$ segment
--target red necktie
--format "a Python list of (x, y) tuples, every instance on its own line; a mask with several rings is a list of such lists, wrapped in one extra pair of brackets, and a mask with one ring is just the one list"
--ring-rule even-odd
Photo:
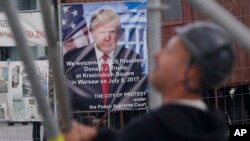
[(109, 66), (107, 60), (110, 57), (106, 54), (105, 53), (102, 57), (103, 61), (101, 67), (101, 79), (102, 83), (101, 84), (103, 95), (103, 102), (105, 106), (107, 103), (107, 97), (106, 99), (105, 95), (108, 94), (109, 90), (109, 84), (108, 82), (110, 81), (109, 72), (110, 74), (109, 70)]

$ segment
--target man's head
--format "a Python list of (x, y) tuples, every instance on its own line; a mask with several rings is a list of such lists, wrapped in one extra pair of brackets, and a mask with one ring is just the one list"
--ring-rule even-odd
[(234, 59), (234, 55), (230, 40), (227, 33), (221, 28), (217, 25), (210, 23), (199, 22), (190, 24), (176, 30), (177, 35), (172, 38), (156, 55), (156, 69), (152, 71), (150, 78), (153, 84), (159, 91), (163, 92), (168, 90), (177, 88), (181, 87), (190, 92), (196, 93), (204, 87), (214, 87), (222, 81), (228, 74), (231, 70), (233, 65)]
[(173, 36), (169, 41), (169, 42), (164, 45), (164, 47), (159, 50), (155, 55), (155, 68), (151, 71), (150, 76), (151, 83), (155, 86), (155, 88), (161, 92), (162, 93), (164, 93), (170, 89), (175, 88), (182, 86), (185, 78), (185, 72), (187, 68), (190, 57), (190, 55), (188, 51), (184, 46), (183, 42), (181, 40), (178, 36)]
[(91, 18), (90, 27), (90, 31), (97, 47), (98, 49), (104, 53), (109, 53), (113, 51), (116, 48), (118, 39), (119, 39), (120, 29), (120, 19), (119, 17), (113, 10), (109, 9), (103, 9), (95, 13)]

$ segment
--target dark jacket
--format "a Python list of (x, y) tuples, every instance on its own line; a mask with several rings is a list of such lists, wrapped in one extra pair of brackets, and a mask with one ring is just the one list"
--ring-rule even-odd
[(202, 111), (198, 109), (186, 106), (178, 105), (165, 105), (159, 109), (145, 116), (140, 117), (129, 125), (124, 131), (124, 132), (119, 135), (115, 136), (112, 132), (108, 131), (100, 131), (95, 141), (99, 141), (102, 139), (99, 137), (105, 138), (104, 140), (110, 141), (114, 140), (119, 141), (225, 141), (225, 126), (224, 121), (222, 117), (218, 112), (210, 110), (207, 112)]

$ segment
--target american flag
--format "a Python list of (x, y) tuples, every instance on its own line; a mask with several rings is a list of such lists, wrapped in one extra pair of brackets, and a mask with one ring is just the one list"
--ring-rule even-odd
[(65, 53), (73, 49), (82, 47), (88, 45), (90, 41), (89, 42), (88, 30), (85, 18), (84, 17), (84, 12), (83, 5), (81, 4), (76, 4), (72, 5), (63, 5), (61, 9), (62, 17), (62, 40), (64, 48)]

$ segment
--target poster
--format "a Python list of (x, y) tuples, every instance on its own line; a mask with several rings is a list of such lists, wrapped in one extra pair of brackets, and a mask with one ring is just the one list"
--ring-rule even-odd
[(8, 93), (8, 72), (7, 63), (3, 62), (0, 62), (0, 93)]
[(7, 106), (8, 104), (8, 63), (3, 61), (0, 61), (0, 121), (4, 120), (8, 120), (10, 118), (9, 115), (9, 110)]
[[(8, 69), (9, 69), (9, 89), (8, 96), (9, 102), (8, 104), (11, 112), (11, 117), (12, 121), (40, 121), (41, 117), (38, 111), (37, 103), (33, 94), (30, 81), (29, 80), (25, 69), (21, 61), (10, 61)], [(34, 61), (38, 75), (46, 96), (48, 96), (48, 61), (44, 60), (42, 61), (38, 60), (40, 61)]]
[(13, 115), (12, 120), (17, 121), (26, 121), (29, 119), (26, 119), (26, 112), (24, 102), (24, 100), (22, 96), (18, 96), (16, 95), (12, 97), (12, 102), (13, 106), (12, 104), (13, 111)]
[(26, 118), (30, 120), (28, 121), (39, 121), (41, 120), (41, 116), (39, 112), (38, 113), (37, 103), (34, 97), (27, 97), (29, 98), (24, 98), (24, 103), (26, 107), (25, 106), (26, 114)]
[[(29, 12), (24, 12), (18, 13), (19, 18), (26, 38), (29, 46), (45, 46), (47, 45), (45, 29), (44, 28), (42, 19), (42, 15), (40, 11), (33, 12), (27, 11)], [(0, 46), (16, 46), (15, 40), (14, 39), (13, 34), (11, 31), (10, 25), (8, 20), (4, 12), (0, 12)]]
[(8, 114), (9, 116), (9, 114), (7, 110), (7, 108), (6, 103), (0, 103), (0, 121), (8, 120), (9, 118)]
[(63, 4), (61, 7), (61, 22), (62, 36), (60, 37), (63, 45), (64, 55), (63, 53), (65, 75), (66, 81), (71, 99), (72, 106), (74, 111), (105, 111), (126, 110), (143, 109), (147, 107), (147, 86), (148, 64), (148, 58), (146, 41), (147, 19), (146, 1), (137, 1), (135, 2), (114, 2), (96, 3), (74, 4)]

